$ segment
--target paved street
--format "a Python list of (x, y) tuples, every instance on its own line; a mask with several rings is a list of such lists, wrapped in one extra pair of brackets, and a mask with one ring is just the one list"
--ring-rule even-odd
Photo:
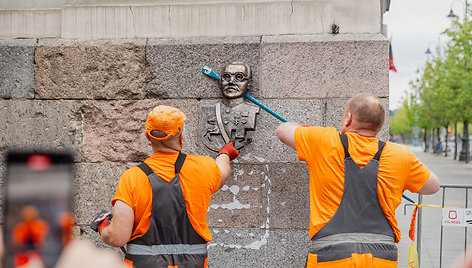
[[(426, 207), (423, 211), (422, 231), (421, 242), (421, 261), (420, 266), (425, 268), (434, 267), (450, 267), (453, 262), (462, 255), (464, 251), (466, 231), (463, 227), (443, 227), (443, 246), (442, 266), (440, 266), (441, 208), (430, 208)], [(452, 155), (445, 157), (442, 155), (436, 155), (431, 152), (424, 153), (421, 147), (410, 147), (411, 151), (434, 172), (438, 175), (441, 184), (472, 184), (472, 161), (467, 164), (452, 159)], [(402, 232), (402, 239), (399, 245), (400, 258), (398, 267), (407, 267), (408, 249), (411, 242), (408, 236), (408, 230), (413, 209), (410, 205), (406, 209), (407, 213), (404, 215), (404, 205), (410, 203), (404, 200), (401, 206), (397, 209), (396, 213), (400, 228)], [(466, 191), (462, 189), (447, 189), (445, 193), (445, 206), (465, 207)], [(441, 205), (443, 192), (442, 188), (439, 192), (431, 196), (424, 196), (423, 204)], [(467, 243), (472, 245), (472, 229), (467, 234)], [(418, 196), (409, 192), (405, 192), (405, 195), (416, 201)], [(469, 207), (472, 207), (471, 198), (472, 192), (468, 196), (469, 202)]]

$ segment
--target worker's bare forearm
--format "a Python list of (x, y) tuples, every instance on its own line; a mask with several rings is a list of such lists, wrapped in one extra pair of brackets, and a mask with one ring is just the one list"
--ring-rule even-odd
[(104, 243), (110, 246), (115, 247), (120, 247), (126, 244), (128, 240), (126, 240), (121, 238), (120, 240), (120, 235), (118, 234), (117, 233), (113, 225), (112, 224), (102, 230), (101, 236)]
[(299, 126), (297, 123), (293, 122), (286, 122), (281, 124), (280, 124), (276, 131), (277, 135), (280, 141), (295, 150), (296, 150), (295, 142), (294, 137), (295, 129)]
[(225, 183), (231, 172), (230, 163), (230, 159), (228, 155), (224, 154), (220, 154), (215, 160), (216, 163), (220, 170), (221, 174), (220, 184), (219, 187), (221, 188)]
[(111, 246), (116, 247), (120, 247), (127, 243), (131, 236), (133, 228), (134, 218), (134, 210), (129, 206), (121, 200), (117, 200), (113, 208), (113, 217), (109, 226), (106, 227), (102, 230), (101, 235), (103, 242)]

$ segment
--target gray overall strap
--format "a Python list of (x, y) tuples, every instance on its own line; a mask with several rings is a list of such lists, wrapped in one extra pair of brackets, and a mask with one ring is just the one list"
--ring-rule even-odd
[(179, 173), (185, 161), (186, 155), (180, 152), (175, 163), (175, 177), (168, 182), (158, 177), (147, 164), (143, 163), (137, 166), (148, 176), (152, 189), (152, 203), (151, 222), (147, 231), (144, 235), (129, 242), (127, 251), (126, 259), (133, 261), (133, 266), (139, 268), (158, 267), (170, 265), (178, 265), (184, 267), (203, 267), (207, 254), (207, 247), (206, 242), (195, 230), (191, 224), (187, 213), (186, 204), (180, 183)]
[[(378, 150), (374, 157), (362, 169), (357, 165), (350, 156), (348, 150), (349, 146), (346, 134), (340, 134), (340, 139), (344, 147), (345, 157), (344, 162), (345, 170), (343, 195), (339, 206), (332, 218), (318, 231), (312, 239), (316, 242), (317, 239), (339, 234), (354, 234), (361, 233), (379, 235), (380, 239), (385, 239), (385, 237), (395, 237), (391, 226), (385, 216), (378, 200), (377, 179), (379, 165), (379, 161), (385, 142), (379, 141)], [(363, 253), (361, 252), (355, 252), (359, 247), (353, 247), (352, 252), (348, 249), (346, 253)], [(363, 244), (362, 242), (356, 243), (349, 243), (346, 241), (347, 244)], [(341, 245), (331, 245), (338, 247)], [(396, 248), (394, 244), (390, 245)], [(364, 246), (360, 247), (365, 250)]]

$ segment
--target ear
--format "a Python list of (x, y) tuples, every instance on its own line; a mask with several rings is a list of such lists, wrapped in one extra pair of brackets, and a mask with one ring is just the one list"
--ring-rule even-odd
[(180, 146), (183, 147), (183, 133), (181, 133), (179, 140)]
[(145, 135), (149, 142), (150, 141), (151, 141), (147, 132), (145, 132)]
[(347, 112), (346, 115), (346, 121), (345, 126), (350, 126), (352, 122), (352, 114), (349, 112)]
[(343, 126), (341, 127), (345, 127), (351, 124), (352, 118), (351, 113), (347, 111), (346, 111), (342, 119), (341, 125)]

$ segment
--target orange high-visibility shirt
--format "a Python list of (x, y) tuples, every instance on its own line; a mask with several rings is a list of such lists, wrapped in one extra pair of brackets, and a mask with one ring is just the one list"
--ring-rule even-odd
[[(206, 221), (207, 211), (211, 200), (212, 194), (218, 190), (221, 177), (221, 173), (215, 161), (211, 158), (205, 156), (193, 155), (187, 155), (184, 163), (179, 174), (182, 189), (186, 204), (188, 216), (193, 227), (198, 234), (207, 241), (211, 241), (212, 237)], [(134, 222), (133, 229), (130, 240), (144, 235), (149, 227), (152, 208), (152, 189), (147, 176), (137, 167), (132, 167), (124, 172), (120, 178), (116, 193), (112, 201), (113, 206), (117, 200), (123, 201), (134, 210)], [(178, 153), (166, 153), (158, 152), (147, 158), (144, 162), (161, 178), (168, 182), (175, 176), (174, 164), (178, 156)]]
[[(309, 234), (311, 238), (329, 221), (336, 211), (341, 201), (344, 184), (344, 150), (337, 130), (332, 127), (297, 127), (294, 135), (298, 159), (306, 162), (310, 173), (310, 217)], [(429, 180), (430, 172), (426, 166), (416, 158), (414, 154), (405, 146), (393, 143), (387, 141), (379, 160), (378, 183), (378, 193), (380, 205), (396, 236), (396, 242), (400, 242), (401, 236), (395, 216), (395, 210), (401, 203), (402, 195), (405, 190), (416, 192)], [(370, 161), (378, 150), (378, 142), (376, 138), (370, 138), (347, 132), (349, 143), (349, 152), (353, 160), (362, 168)]]

